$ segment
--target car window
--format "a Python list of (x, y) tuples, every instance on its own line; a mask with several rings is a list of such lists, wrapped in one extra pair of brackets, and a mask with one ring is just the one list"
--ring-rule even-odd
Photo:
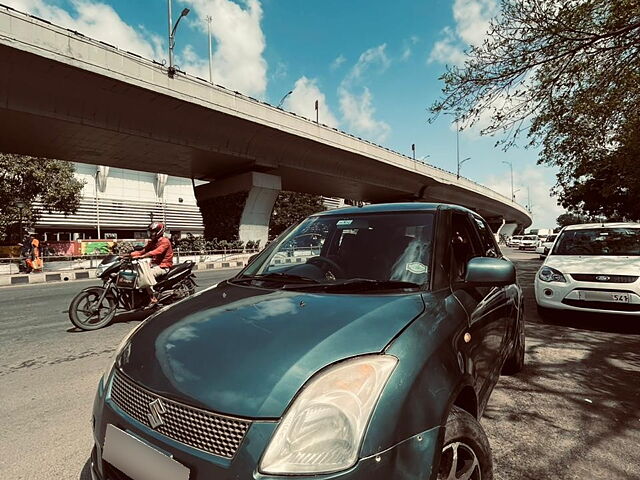
[(488, 257), (493, 257), (495, 258), (500, 256), (500, 251), (495, 241), (495, 238), (489, 227), (484, 220), (478, 217), (474, 216), (474, 219), (477, 227), (480, 234), (482, 245), (483, 256)]
[(477, 256), (481, 256), (482, 248), (475, 229), (471, 223), (468, 215), (463, 213), (452, 213), (452, 230), (451, 249), (452, 253), (451, 266), (452, 281), (461, 281), (465, 279), (467, 261)]
[(587, 228), (576, 230), (567, 230), (562, 233), (554, 244), (553, 255), (587, 255), (610, 256), (640, 256), (640, 228)]
[(434, 214), (430, 212), (358, 214), (346, 217), (338, 215), (310, 217), (281, 238), (268, 255), (263, 255), (247, 268), (243, 275), (255, 275), (284, 274), (306, 278), (321, 283), (328, 283), (340, 280), (363, 279), (381, 281), (400, 281), (426, 285), (430, 277), (431, 250), (434, 227)]

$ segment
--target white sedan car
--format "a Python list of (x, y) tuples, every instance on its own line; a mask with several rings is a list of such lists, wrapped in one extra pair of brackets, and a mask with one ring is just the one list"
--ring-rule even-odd
[(519, 250), (526, 250), (528, 249), (535, 250), (539, 241), (539, 239), (537, 235), (527, 235), (523, 236), (518, 246)]
[(536, 249), (536, 253), (540, 254), (540, 258), (545, 258), (549, 252), (552, 248), (554, 243), (557, 236), (556, 234), (552, 234), (543, 239), (540, 240)]
[(548, 317), (559, 310), (640, 315), (640, 223), (610, 223), (608, 224), (588, 224), (568, 226), (561, 231), (546, 259), (535, 276), (535, 295), (539, 313), (543, 318)]

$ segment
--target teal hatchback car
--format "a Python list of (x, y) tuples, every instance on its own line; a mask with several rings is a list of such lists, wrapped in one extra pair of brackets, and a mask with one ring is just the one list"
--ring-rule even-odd
[(502, 256), (487, 223), (475, 213), (460, 207), (440, 204), (412, 203), (378, 205), (334, 210), (313, 215), (283, 233), (235, 277), (166, 308), (144, 321), (122, 343), (112, 364), (99, 383), (93, 411), (94, 447), (91, 460), (93, 478), (103, 480), (329, 479), (338, 480), (411, 479), (492, 479), (492, 456), (486, 436), (478, 420), (501, 373), (513, 374), (523, 368), (525, 343), (523, 302), (513, 264)]

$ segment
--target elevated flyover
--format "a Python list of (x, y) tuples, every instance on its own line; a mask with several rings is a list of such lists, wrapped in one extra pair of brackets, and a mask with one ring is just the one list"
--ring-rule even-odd
[(415, 199), (459, 204), (475, 209), (495, 225), (530, 226), (531, 215), (517, 203), (479, 184), (412, 159), (375, 144), (181, 72), (169, 79), (166, 66), (0, 5), (0, 60), (3, 72), (0, 81), (0, 151), (176, 175), (211, 182), (195, 188), (207, 230), (231, 229), (244, 240), (265, 239), (273, 203), (280, 189), (375, 202)]

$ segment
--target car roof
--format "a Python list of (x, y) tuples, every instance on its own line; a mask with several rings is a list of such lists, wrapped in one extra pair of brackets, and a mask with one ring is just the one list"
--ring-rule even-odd
[(314, 216), (351, 215), (359, 214), (376, 213), (409, 212), (414, 211), (425, 211), (434, 212), (439, 209), (444, 208), (448, 208), (473, 213), (472, 211), (461, 206), (441, 203), (413, 202), (406, 202), (404, 203), (389, 203), (365, 205), (361, 207), (355, 207), (351, 206), (343, 208), (328, 210), (314, 214)]
[(632, 222), (620, 222), (616, 223), (595, 223), (583, 224), (571, 225), (564, 228), (565, 231), (574, 230), (578, 230), (600, 228), (640, 228), (640, 223)]

